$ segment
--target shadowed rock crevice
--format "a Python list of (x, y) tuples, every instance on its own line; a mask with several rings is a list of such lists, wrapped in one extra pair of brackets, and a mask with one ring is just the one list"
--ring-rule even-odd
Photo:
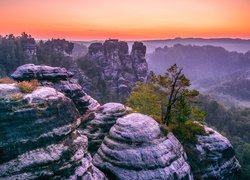
[(89, 144), (88, 149), (89, 151), (92, 155), (96, 153), (96, 152), (100, 146), (104, 138), (108, 133), (111, 127), (115, 124), (117, 119), (124, 116), (129, 113), (131, 109), (121, 104), (117, 103), (108, 103), (101, 106), (93, 113), (86, 117), (86, 121), (81, 124), (80, 128), (83, 129), (83, 133), (87, 136), (89, 140)]

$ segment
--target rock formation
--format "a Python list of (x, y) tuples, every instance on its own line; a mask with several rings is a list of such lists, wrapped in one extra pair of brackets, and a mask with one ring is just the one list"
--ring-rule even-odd
[[(145, 57), (146, 50), (146, 46), (139, 42), (135, 42), (132, 48), (131, 54), (129, 54), (129, 50), (128, 46), (126, 42), (120, 41), (113, 39), (104, 41), (106, 42), (102, 43), (94, 43), (89, 46), (89, 50), (87, 56), (87, 60), (95, 66), (95, 70), (91, 71), (86, 74), (89, 78), (96, 79), (95, 86), (96, 87), (101, 83), (103, 84), (101, 92), (97, 92), (96, 94), (100, 94), (99, 96), (105, 97), (105, 101), (111, 101), (124, 102), (130, 93), (132, 88), (135, 86), (135, 82), (140, 81), (145, 81), (147, 76), (148, 69), (147, 64)], [(96, 91), (101, 91), (97, 89)], [(96, 97), (100, 99), (100, 97)], [(98, 73), (95, 72), (98, 71)]]
[(143, 180), (160, 179), (193, 179), (190, 171), (190, 167), (186, 161), (186, 156), (182, 146), (172, 133), (169, 133), (166, 137), (163, 133), (158, 123), (150, 117), (138, 113), (134, 113), (118, 119), (115, 125), (111, 129), (109, 133), (105, 138), (101, 146), (93, 159), (93, 163), (107, 175), (111, 179), (128, 179), (132, 180), (134, 179), (138, 180), (143, 179)]
[(31, 64), (24, 64), (26, 65), (19, 66), (16, 70), (11, 76), (14, 79), (18, 81), (31, 80), (35, 79), (40, 80), (46, 80), (55, 82), (59, 80), (65, 80), (72, 77), (73, 75), (72, 73), (68, 72), (65, 68), (55, 67), (46, 66), (42, 66)]
[(103, 173), (96, 168), (91, 162), (91, 157), (87, 151), (88, 141), (81, 131), (77, 129), (81, 122), (80, 115), (73, 102), (61, 93), (50, 87), (41, 87), (29, 94), (23, 94), (15, 84), (0, 84), (0, 172), (0, 179), (35, 179), (39, 178), (50, 179), (77, 179), (77, 178), (93, 180), (106, 179)]
[(40, 81), (43, 86), (53, 87), (54, 88), (63, 93), (72, 100), (77, 108), (81, 114), (83, 114), (88, 110), (92, 110), (96, 109), (99, 105), (99, 103), (91, 97), (86, 94), (78, 83), (77, 80), (71, 78), (73, 75), (73, 73), (69, 72), (64, 68), (57, 67), (43, 66), (36, 65), (32, 64), (26, 64), (17, 68), (15, 72), (11, 75), (14, 80), (20, 81), (36, 79)]
[[(31, 93), (25, 94), (14, 84), (0, 84), (0, 179), (78, 179), (97, 180), (106, 179), (105, 175), (110, 179), (140, 179), (144, 180), (151, 179), (194, 179), (220, 179), (240, 179), (240, 165), (234, 154), (232, 146), (227, 139), (212, 129), (205, 127), (206, 134), (197, 136), (197, 144), (184, 144), (184, 149), (176, 137), (171, 133), (166, 133), (157, 122), (148, 116), (137, 113), (128, 114), (131, 109), (119, 103), (107, 103), (101, 106), (98, 102), (86, 94), (76, 80), (72, 79), (72, 74), (63, 68), (43, 66), (36, 66), (31, 63), (20, 67), (11, 76), (18, 81), (38, 79), (41, 86)], [(91, 51), (95, 57), (103, 53), (112, 54), (115, 43), (108, 44), (103, 48), (95, 48)], [(140, 57), (145, 55), (145, 49), (141, 43), (135, 43), (132, 52), (132, 56)], [(117, 42), (120, 48), (118, 54), (127, 54), (126, 43)]]
[(197, 144), (189, 146), (187, 152), (190, 163), (193, 169), (192, 170), (195, 179), (236, 179), (234, 180), (240, 179), (240, 165), (238, 161), (235, 156), (233, 148), (229, 141), (223, 136), (217, 132), (212, 129), (205, 126), (206, 135), (199, 135), (197, 138)]
[(81, 124), (80, 128), (83, 129), (83, 134), (87, 136), (88, 138), (89, 145), (88, 146), (88, 150), (92, 155), (96, 153), (96, 152), (100, 146), (104, 138), (108, 133), (111, 127), (115, 124), (117, 119), (124, 116), (129, 113), (131, 109), (121, 104), (117, 103), (107, 103), (99, 107), (95, 113), (90, 114), (86, 117), (87, 121)]

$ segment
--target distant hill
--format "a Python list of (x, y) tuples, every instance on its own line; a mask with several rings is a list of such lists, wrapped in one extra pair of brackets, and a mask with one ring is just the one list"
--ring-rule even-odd
[(250, 39), (242, 39), (222, 38), (215, 38), (211, 39), (197, 38), (175, 38), (175, 39), (155, 40), (147, 40), (142, 42), (147, 46), (147, 53), (151, 53), (153, 52), (155, 48), (167, 46), (171, 47), (175, 45), (175, 44), (190, 45), (204, 46), (205, 45), (219, 46), (224, 48), (229, 51), (235, 51), (244, 53), (250, 50)]
[[(149, 54), (153, 52), (156, 48), (161, 47), (163, 47), (162, 48), (166, 46), (171, 47), (175, 45), (175, 44), (190, 45), (195, 45), (200, 46), (209, 45), (221, 47), (225, 48), (228, 51), (235, 51), (239, 52), (244, 53), (250, 50), (250, 39), (242, 39), (236, 38), (238, 39), (228, 38), (213, 38), (209, 39), (201, 38), (175, 38), (173, 39), (153, 40), (145, 40), (141, 41), (147, 46), (147, 54)], [(99, 40), (95, 40), (91, 41), (71, 41), (75, 43), (84, 45), (88, 47), (91, 43), (99, 42), (103, 43), (105, 41)], [(130, 51), (135, 40), (131, 41), (128, 41)]]
[(178, 44), (171, 47), (166, 46), (163, 48), (158, 48), (152, 53), (148, 55), (148, 61), (149, 69), (159, 74), (165, 73), (166, 69), (175, 63), (179, 66), (184, 68), (184, 72), (191, 81), (193, 87), (198, 89), (202, 92), (206, 94), (210, 94), (218, 100), (229, 106), (234, 105), (240, 105), (242, 101), (248, 101), (248, 103), (244, 102), (245, 105), (250, 106), (249, 99), (250, 99), (248, 91), (250, 87), (249, 84), (249, 79), (242, 78), (250, 69), (250, 51), (246, 53), (230, 52), (221, 47), (217, 47), (209, 45), (204, 46), (188, 45), (184, 45)]

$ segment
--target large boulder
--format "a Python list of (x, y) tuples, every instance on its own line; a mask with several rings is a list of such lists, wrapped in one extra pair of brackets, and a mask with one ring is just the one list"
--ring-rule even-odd
[(212, 129), (204, 126), (206, 134), (197, 136), (197, 143), (194, 145), (190, 145), (186, 148), (188, 156), (188, 159), (192, 168), (193, 175), (197, 179), (230, 179), (235, 180), (240, 179), (240, 170), (241, 166), (235, 156), (235, 153), (231, 144), (228, 139)]
[(166, 179), (193, 179), (190, 171), (190, 167), (186, 161), (186, 156), (182, 146), (172, 133), (170, 133), (166, 136), (162, 131), (158, 123), (148, 116), (137, 113), (133, 113), (118, 119), (105, 138), (101, 146), (93, 159), (93, 163), (100, 169), (111, 179), (137, 180)]
[(86, 122), (83, 122), (80, 128), (83, 129), (83, 134), (87, 136), (89, 141), (88, 150), (92, 155), (96, 153), (96, 152), (100, 146), (104, 138), (108, 133), (111, 127), (115, 124), (117, 119), (126, 115), (130, 112), (131, 109), (119, 103), (107, 103), (102, 106), (101, 106), (93, 113), (86, 116)]
[(11, 75), (15, 80), (22, 81), (27, 80), (31, 80), (38, 79), (42, 86), (52, 87), (61, 92), (72, 100), (80, 113), (83, 114), (87, 111), (90, 110), (95, 110), (98, 106), (99, 108), (99, 103), (91, 97), (86, 94), (83, 89), (79, 84), (77, 80), (71, 78), (74, 74), (68, 71), (64, 68), (39, 65), (30, 64), (26, 64), (17, 68), (15, 72)]
[(64, 68), (57, 67), (43, 66), (37, 66), (33, 64), (24, 64), (26, 65), (19, 66), (16, 70), (11, 76), (14, 79), (19, 81), (36, 79), (41, 80), (52, 80), (50, 81), (64, 80), (68, 78), (73, 77), (73, 74), (69, 72)]
[(35, 179), (39, 178), (44, 179), (77, 179), (77, 178), (93, 180), (105, 179), (104, 174), (95, 167), (91, 162), (91, 156), (87, 153), (88, 139), (81, 131), (77, 129), (81, 122), (80, 115), (73, 102), (63, 94), (52, 88), (48, 87), (40, 87), (31, 93), (25, 94), (21, 93), (18, 87), (14, 84), (7, 85), (2, 83), (0, 86), (0, 171), (0, 179)]

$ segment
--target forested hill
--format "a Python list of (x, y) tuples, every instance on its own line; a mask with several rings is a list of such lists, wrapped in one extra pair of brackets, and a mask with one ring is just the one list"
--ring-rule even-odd
[(153, 53), (149, 55), (148, 59), (149, 67), (152, 70), (157, 73), (164, 73), (167, 68), (168, 67), (175, 63), (181, 67), (183, 67), (186, 75), (194, 82), (199, 82), (205, 79), (209, 79), (211, 80), (221, 78), (233, 73), (247, 69), (250, 67), (250, 51), (246, 53), (230, 52), (221, 47), (209, 46), (197, 46), (176, 44), (172, 47), (165, 46), (164, 48), (157, 48)]
[(53, 39), (45, 41), (36, 41), (32, 36), (22, 32), (21, 36), (15, 36), (11, 34), (6, 36), (0, 36), (0, 77), (9, 76), (18, 66), (29, 63), (40, 64), (44, 64), (48, 65), (55, 66), (69, 67), (73, 56), (75, 58), (86, 54), (87, 48), (86, 46), (79, 44), (70, 42), (63, 39)]

